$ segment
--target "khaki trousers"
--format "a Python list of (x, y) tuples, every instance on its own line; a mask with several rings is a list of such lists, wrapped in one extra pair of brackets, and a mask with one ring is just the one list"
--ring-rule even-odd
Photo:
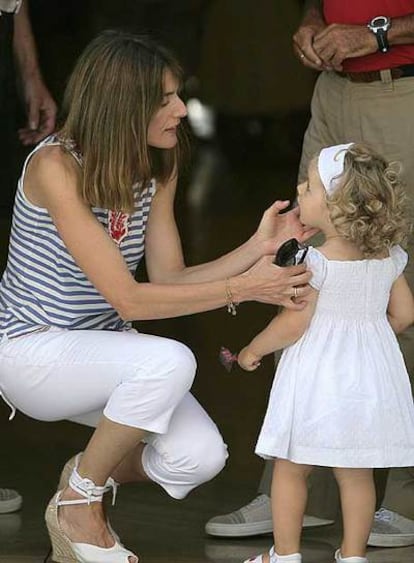
[[(389, 160), (396, 160), (402, 163), (407, 192), (414, 206), (414, 77), (410, 77), (392, 80), (389, 70), (383, 70), (381, 74), (381, 81), (369, 83), (355, 83), (332, 72), (322, 72), (316, 83), (311, 104), (311, 119), (305, 134), (298, 177), (299, 183), (307, 177), (307, 170), (310, 160), (317, 155), (322, 147), (347, 142), (366, 142)], [(414, 520), (414, 467), (389, 470), (381, 506), (389, 509)], [(309, 479), (309, 498), (306, 513), (327, 518), (335, 518), (339, 508), (337, 488), (331, 470), (324, 468), (316, 468)], [(410, 376), (411, 384), (414, 390), (414, 328), (410, 327), (399, 339)], [(267, 462), (258, 491), (270, 495), (272, 462)], [(414, 245), (411, 239), (408, 251), (410, 258), (405, 274), (412, 290), (414, 291)]]

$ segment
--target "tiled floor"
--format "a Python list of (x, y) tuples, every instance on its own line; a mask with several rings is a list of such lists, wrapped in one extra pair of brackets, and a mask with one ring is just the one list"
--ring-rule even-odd
[[(259, 373), (246, 375), (236, 370), (229, 375), (218, 363), (217, 353), (221, 344), (237, 349), (273, 315), (273, 307), (247, 304), (240, 307), (236, 318), (232, 318), (223, 310), (181, 319), (140, 324), (141, 329), (182, 339), (195, 351), (199, 365), (199, 373), (193, 391), (217, 423), (229, 445), (231, 455), (226, 469), (212, 482), (193, 492), (188, 499), (178, 502), (170, 499), (158, 489), (150, 485), (129, 485), (121, 488), (118, 502), (111, 516), (112, 523), (126, 544), (140, 555), (140, 563), (239, 563), (270, 546), (271, 537), (221, 540), (205, 537), (204, 522), (213, 515), (229, 511), (243, 504), (254, 496), (262, 468), (261, 462), (252, 453), (273, 373), (272, 360), (265, 361)], [(178, 196), (184, 247), (190, 264), (210, 259), (248, 237), (252, 233), (264, 207), (274, 200), (293, 193), (296, 166), (282, 157), (273, 159), (259, 157), (261, 149), (251, 141), (250, 149), (246, 151), (246, 143), (240, 146), (240, 154), (232, 143), (232, 154), (227, 155), (212, 147), (206, 147), (200, 153), (191, 175)], [(48, 551), (48, 539), (43, 520), (44, 508), (55, 487), (60, 469), (67, 458), (83, 447), (91, 430), (67, 422), (53, 423), (34, 422), (19, 414), (11, 424), (7, 422), (8, 408), (0, 402), (1, 447), (0, 486), (14, 486), (24, 494), (24, 506), (20, 513), (0, 516), (0, 563), (42, 563)], [(303, 535), (304, 563), (332, 563), (334, 550), (338, 545), (340, 537), (340, 523), (329, 527), (305, 531)], [(370, 549), (369, 554), (370, 563), (414, 563), (414, 546), (397, 549)], [(7, 220), (0, 223), (0, 255), (4, 261), (7, 244)]]

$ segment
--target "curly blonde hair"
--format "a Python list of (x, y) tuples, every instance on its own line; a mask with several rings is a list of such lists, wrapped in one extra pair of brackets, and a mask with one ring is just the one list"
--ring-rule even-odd
[(405, 246), (412, 231), (412, 214), (409, 209), (408, 200), (400, 176), (400, 164), (395, 162), (389, 163), (379, 154), (365, 144), (354, 144), (347, 150), (344, 161), (344, 172), (338, 177), (339, 187), (331, 195), (327, 195), (327, 203), (330, 219), (338, 234), (355, 244), (367, 258), (382, 254), (387, 251), (393, 246), (398, 244)]

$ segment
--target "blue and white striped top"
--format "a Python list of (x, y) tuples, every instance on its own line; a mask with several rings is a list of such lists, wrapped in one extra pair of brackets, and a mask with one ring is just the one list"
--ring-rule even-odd
[[(45, 145), (58, 145), (63, 143), (53, 134), (39, 144), (26, 159), (18, 184), (14, 207), (7, 265), (0, 283), (0, 335), (6, 334), (10, 338), (41, 330), (54, 326), (66, 329), (82, 329), (125, 330), (130, 328), (131, 324), (122, 320), (116, 311), (98, 292), (75, 262), (67, 250), (46, 209), (37, 207), (29, 202), (23, 191), (23, 182), (28, 161), (35, 152)], [(155, 181), (152, 181), (146, 189), (139, 194), (137, 189), (135, 199), (135, 213), (121, 217), (121, 228), (127, 224), (127, 230), (119, 244), (119, 248), (132, 275), (144, 254), (145, 230), (152, 199), (155, 192)], [(117, 219), (117, 214), (109, 210), (98, 208), (92, 208), (93, 213), (109, 233), (111, 222)], [(79, 161), (79, 156), (75, 151), (71, 151), (74, 157)]]

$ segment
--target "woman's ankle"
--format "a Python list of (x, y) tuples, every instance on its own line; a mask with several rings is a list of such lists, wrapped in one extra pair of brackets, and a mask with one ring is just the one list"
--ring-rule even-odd
[(75, 523), (79, 517), (82, 522), (91, 520), (99, 524), (101, 520), (106, 528), (106, 518), (103, 504), (100, 502), (95, 502), (88, 504), (87, 499), (79, 493), (75, 491), (69, 486), (62, 491), (59, 500), (71, 502), (75, 500), (74, 504), (65, 504), (60, 506), (59, 511), (59, 519), (68, 520)]
[(85, 498), (79, 493), (74, 490), (69, 485), (64, 489), (63, 489), (60, 496), (60, 500), (66, 500), (70, 501), (75, 500), (81, 500)]

